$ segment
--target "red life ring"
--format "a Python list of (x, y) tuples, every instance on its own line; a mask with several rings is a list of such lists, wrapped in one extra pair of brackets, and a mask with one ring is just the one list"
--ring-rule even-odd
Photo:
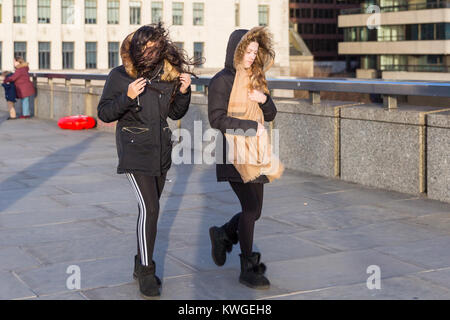
[(78, 130), (94, 128), (96, 126), (96, 122), (94, 118), (89, 116), (81, 115), (77, 115), (73, 116), (69, 116), (65, 117), (59, 119), (58, 124), (58, 125), (61, 129)]

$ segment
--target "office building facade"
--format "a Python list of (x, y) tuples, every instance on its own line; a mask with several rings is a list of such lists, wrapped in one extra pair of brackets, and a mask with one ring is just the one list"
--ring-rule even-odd
[(446, 0), (378, 0), (376, 1), (364, 1), (358, 9), (351, 9), (342, 12), (338, 20), (339, 27), (343, 29), (344, 41), (339, 44), (339, 55), (358, 55), (360, 62), (359, 77), (379, 77), (392, 79), (431, 80), (450, 80), (450, 1)]
[(202, 70), (214, 71), (223, 67), (228, 38), (233, 30), (241, 28), (248, 29), (255, 26), (266, 25), (274, 35), (277, 66), (281, 73), (289, 71), (288, 0), (224, 0), (220, 1), (200, 0), (157, 1), (149, 0), (0, 0), (0, 68), (13, 70), (13, 56), (18, 55), (22, 56), (29, 62), (31, 70), (40, 70), (96, 72), (105, 72), (121, 63), (119, 51), (121, 42), (125, 36), (143, 25), (162, 21), (169, 30), (171, 39), (191, 56), (204, 57), (205, 61)]

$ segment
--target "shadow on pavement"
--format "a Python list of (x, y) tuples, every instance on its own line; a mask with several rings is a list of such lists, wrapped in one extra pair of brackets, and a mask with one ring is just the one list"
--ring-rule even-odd
[(35, 172), (41, 170), (41, 167), (47, 164), (48, 160), (54, 157), (63, 156), (69, 154), (73, 154), (73, 158), (71, 161), (67, 161), (64, 166), (53, 169), (52, 173), (44, 178), (40, 183), (35, 186), (21, 189), (18, 189), (15, 195), (5, 200), (3, 198), (0, 202), (0, 212), (8, 208), (25, 197), (28, 193), (37, 188), (44, 182), (50, 178), (56, 175), (63, 169), (68, 165), (76, 160), (77, 156), (81, 155), (84, 150), (99, 136), (99, 132), (94, 135), (89, 137), (78, 143), (58, 150), (52, 153), (35, 163), (29, 166), (23, 170), (16, 173), (5, 180), (0, 182), (0, 190), (5, 188), (1, 188), (2, 186), (6, 186), (12, 182), (16, 181), (22, 178), (25, 172)]

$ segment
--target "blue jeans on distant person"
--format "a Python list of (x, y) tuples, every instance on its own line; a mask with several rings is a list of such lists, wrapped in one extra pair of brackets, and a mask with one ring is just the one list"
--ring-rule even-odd
[(26, 97), (22, 99), (22, 115), (25, 116), (30, 116), (30, 107), (29, 103), (30, 97)]

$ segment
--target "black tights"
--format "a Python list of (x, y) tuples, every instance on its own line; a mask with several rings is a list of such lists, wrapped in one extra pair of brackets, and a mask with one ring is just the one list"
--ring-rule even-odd
[(260, 218), (262, 210), (264, 185), (261, 183), (247, 183), (247, 184), (235, 182), (230, 182), (231, 187), (239, 199), (243, 211), (232, 217), (230, 221), (223, 226), (228, 236), (232, 239), (236, 239), (236, 234), (237, 232), (241, 250), (244, 257), (249, 257), (252, 255), (253, 239), (255, 222)]
[(157, 230), (157, 224), (159, 213), (159, 201), (165, 182), (166, 174), (159, 177), (139, 174), (126, 173), (127, 176), (135, 192), (138, 202), (139, 214), (137, 225), (137, 234), (138, 256), (140, 259), (142, 265), (147, 266), (152, 263), (152, 259)]

